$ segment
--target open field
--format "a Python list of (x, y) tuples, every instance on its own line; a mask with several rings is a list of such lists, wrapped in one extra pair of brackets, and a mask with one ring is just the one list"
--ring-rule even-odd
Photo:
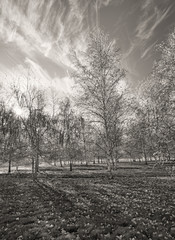
[(163, 171), (157, 171), (145, 166), (134, 166), (129, 167), (123, 167), (115, 172), (112, 180), (107, 172), (102, 167), (98, 171), (95, 166), (88, 167), (84, 166), (78, 167), (72, 172), (51, 167), (43, 168), (39, 176), (37, 181), (33, 181), (30, 174), (26, 173), (16, 174), (9, 176), (4, 174), (0, 175), (0, 239), (4, 240), (59, 239), (115, 239), (151, 239), (155, 240), (160, 239), (175, 240), (175, 182), (174, 178), (165, 178)]

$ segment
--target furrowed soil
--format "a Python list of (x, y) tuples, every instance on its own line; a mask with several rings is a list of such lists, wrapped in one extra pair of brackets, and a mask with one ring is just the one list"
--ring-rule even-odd
[(134, 171), (130, 169), (119, 170), (115, 172), (112, 180), (104, 170), (96, 171), (76, 170), (72, 173), (67, 171), (53, 171), (49, 170), (39, 175), (37, 181), (33, 181), (31, 174), (22, 174), (0, 175), (0, 240), (10, 240), (61, 239), (88, 239), (92, 240), (99, 239), (121, 239), (132, 240), (137, 239), (142, 240), (175, 239), (175, 180), (172, 178), (161, 178), (152, 171), (143, 172), (142, 170)]

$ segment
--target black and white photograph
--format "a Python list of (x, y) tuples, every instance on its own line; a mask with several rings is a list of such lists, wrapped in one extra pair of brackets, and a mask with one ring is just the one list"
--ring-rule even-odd
[(175, 235), (175, 0), (0, 0), (0, 240), (175, 240)]

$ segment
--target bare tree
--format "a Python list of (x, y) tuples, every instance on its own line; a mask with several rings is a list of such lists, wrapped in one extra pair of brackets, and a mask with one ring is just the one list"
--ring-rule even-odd
[(1, 139), (1, 144), (3, 157), (2, 157), (4, 162), (7, 157), (8, 159), (8, 173), (11, 173), (11, 169), (12, 159), (15, 155), (16, 151), (19, 146), (19, 137), (21, 130), (21, 123), (12, 110), (5, 107), (4, 103), (1, 103), (0, 110), (0, 121)]
[(174, 99), (175, 87), (174, 75), (175, 67), (175, 28), (172, 33), (168, 37), (166, 41), (158, 45), (157, 48), (161, 54), (160, 57), (154, 64), (152, 71), (149, 76), (146, 83), (144, 83), (141, 89), (142, 97), (143, 98), (139, 97), (136, 105), (133, 109), (135, 116), (128, 129), (127, 142), (127, 148), (133, 156), (133, 148), (136, 153), (134, 155), (140, 157), (141, 154), (144, 158), (146, 163), (148, 159), (154, 159), (161, 163), (169, 160), (174, 158), (175, 154), (174, 141), (175, 143), (175, 124), (174, 120), (175, 116), (175, 97)]
[(108, 35), (104, 34), (102, 31), (98, 30), (98, 31), (91, 33), (88, 40), (88, 44), (87, 51), (80, 56), (78, 56), (75, 52), (73, 58), (75, 69), (73, 76), (77, 84), (78, 94), (79, 94), (78, 101), (78, 105), (88, 114), (90, 119), (94, 121), (94, 123), (97, 127), (101, 135), (104, 144), (98, 147), (102, 147), (107, 159), (108, 169), (111, 170), (111, 162), (114, 162), (114, 160), (120, 139), (118, 137), (119, 128), (120, 124), (119, 125), (121, 114), (121, 103), (122, 97), (118, 90), (118, 86), (119, 82), (125, 75), (125, 73), (121, 66), (121, 56), (118, 49), (114, 41), (110, 42)]
[(64, 149), (66, 155), (69, 160), (70, 167), (70, 171), (72, 171), (73, 164), (73, 160), (75, 160), (79, 151), (80, 146), (81, 130), (81, 123), (78, 116), (76, 116), (71, 106), (71, 103), (69, 98), (65, 98), (60, 104), (60, 120), (62, 128), (60, 134), (61, 132), (61, 142)]
[(44, 94), (43, 91), (39, 90), (34, 87), (27, 85), (26, 91), (21, 91), (18, 87), (14, 87), (14, 92), (18, 103), (23, 110), (25, 114), (20, 116), (20, 117), (27, 133), (30, 142), (32, 158), (32, 172), (36, 174), (33, 175), (36, 177), (39, 170), (39, 158), (42, 154), (41, 148), (44, 137), (44, 135), (48, 129), (49, 127), (49, 119), (48, 115), (44, 112), (45, 104)]

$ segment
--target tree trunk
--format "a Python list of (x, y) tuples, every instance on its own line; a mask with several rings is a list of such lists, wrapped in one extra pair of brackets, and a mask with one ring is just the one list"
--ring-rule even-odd
[(144, 144), (142, 141), (142, 149), (145, 161), (146, 166), (148, 164), (147, 161), (147, 156)]
[(113, 170), (110, 160), (108, 160), (107, 163), (109, 175), (109, 179), (113, 179), (114, 178), (113, 174)]
[(107, 159), (107, 169), (110, 173), (112, 171), (111, 164), (109, 159)]
[(60, 166), (63, 167), (62, 160), (60, 157)]
[(98, 165), (100, 162), (100, 157), (98, 155)]
[(73, 165), (71, 160), (70, 162), (70, 171), (74, 170), (73, 169)]
[(144, 154), (145, 162), (146, 166), (148, 164), (147, 159), (147, 157), (145, 149), (144, 150)]
[(35, 170), (34, 168), (35, 164), (34, 165), (35, 161), (34, 163), (34, 157), (32, 157), (32, 174), (34, 174)]
[(8, 174), (12, 173), (11, 172), (11, 152), (10, 150), (9, 159), (8, 170)]
[(39, 155), (37, 151), (36, 155), (35, 166), (35, 174), (37, 174), (39, 170)]

